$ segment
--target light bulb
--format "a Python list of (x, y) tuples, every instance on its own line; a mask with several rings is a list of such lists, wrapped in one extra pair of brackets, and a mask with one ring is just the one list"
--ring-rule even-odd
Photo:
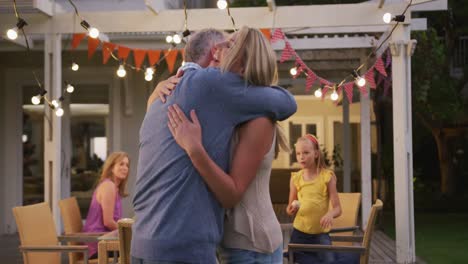
[(181, 64), (181, 66), (184, 66), (185, 65), (185, 61), (183, 60)]
[(297, 67), (294, 67), (290, 69), (290, 74), (294, 76), (297, 74)]
[(316, 91), (315, 89), (314, 96), (318, 98), (322, 97), (322, 92), (320, 88), (319, 87)]
[(22, 137), (22, 142), (24, 143), (28, 141), (28, 136), (25, 134), (23, 134)]
[(222, 10), (226, 8), (227, 6), (227, 1), (225, 0), (218, 0), (217, 3), (217, 7)]
[(181, 37), (177, 34), (176, 33), (173, 37), (173, 39), (174, 43), (179, 44), (181, 43)]
[(122, 78), (126, 76), (126, 71), (123, 65), (120, 65), (117, 71), (117, 73), (118, 77)]
[(360, 87), (362, 87), (366, 85), (366, 80), (364, 78), (360, 77), (359, 77), (357, 78), (356, 79), (356, 84)]
[(153, 78), (153, 74), (149, 73), (146, 72), (145, 75), (145, 80), (149, 82), (150, 80), (151, 82)]
[(88, 31), (89, 33), (89, 35), (90, 37), (95, 39), (98, 38), (99, 34), (100, 33), (98, 29), (93, 27), (90, 27)]
[(392, 17), (391, 13), (385, 13), (383, 16), (383, 21), (388, 24), (391, 22), (392, 18)]
[(59, 104), (57, 100), (52, 100), (51, 104), (56, 108), (60, 107), (59, 106)]
[(12, 40), (13, 40), (17, 39), (18, 35), (17, 28), (16, 26), (15, 28), (9, 29), (6, 34), (7, 34), (7, 37)]
[(56, 109), (55, 113), (57, 117), (59, 117), (63, 116), (64, 112), (64, 110), (63, 109), (59, 107), (59, 108)]
[(337, 91), (336, 93), (336, 89), (335, 92), (334, 90), (330, 97), (332, 101), (334, 101), (338, 100), (338, 96), (339, 98)]
[(71, 68), (73, 71), (78, 71), (79, 67), (79, 65), (77, 63), (73, 62)]
[(171, 43), (173, 41), (173, 37), (170, 35), (169, 34), (166, 38), (166, 41), (167, 43)]
[(36, 105), (40, 104), (41, 98), (39, 95), (35, 95), (37, 96), (33, 96), (31, 99), (32, 104)]
[(70, 84), (67, 84), (66, 91), (69, 93), (73, 93), (74, 91), (74, 86)]
[(145, 71), (145, 74), (152, 74), (150, 75), (154, 74), (154, 70), (153, 67), (147, 67)]

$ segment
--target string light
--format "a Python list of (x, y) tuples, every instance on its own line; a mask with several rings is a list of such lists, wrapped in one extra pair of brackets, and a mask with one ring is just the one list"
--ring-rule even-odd
[(222, 10), (225, 9), (226, 9), (226, 8), (228, 4), (226, 0), (218, 0), (217, 3), (217, 7)]
[(333, 91), (331, 95), (330, 96), (331, 100), (333, 101), (337, 101), (339, 97), (339, 96), (336, 90), (336, 86), (335, 86)]
[(31, 99), (32, 104), (35, 105), (39, 105), (41, 101), (41, 96), (39, 95), (35, 95), (37, 96), (33, 96)]
[(321, 88), (319, 88), (315, 90), (314, 95), (315, 97), (320, 98), (322, 97), (322, 93)]
[(296, 76), (298, 71), (297, 72), (297, 67), (295, 67), (297, 66), (293, 67), (290, 69), (290, 73), (292, 76)]
[(173, 39), (174, 43), (179, 44), (181, 43), (181, 38), (179, 34), (175, 34), (173, 37)]
[(55, 111), (56, 116), (59, 117), (63, 116), (64, 112), (63, 108), (59, 107), (57, 107)]
[(22, 29), (23, 29), (24, 26), (28, 25), (27, 22), (23, 19), (18, 17), (18, 21), (15, 27), (7, 30), (6, 34), (9, 39), (13, 40), (17, 39), (18, 35), (18, 31)]
[(122, 78), (126, 76), (126, 71), (124, 67), (123, 63), (121, 63), (116, 73), (117, 73), (118, 77)]
[(397, 15), (394, 17), (393, 18), (391, 13), (385, 13), (383, 16), (383, 21), (387, 24), (388, 24), (392, 21), (400, 22), (404, 22), (405, 18), (405, 15)]
[(173, 36), (169, 35), (167, 36), (166, 37), (166, 42), (168, 43), (172, 43), (173, 39)]
[(65, 82), (66, 84), (66, 91), (69, 93), (73, 93), (75, 88), (74, 87), (73, 85), (67, 82)]
[(51, 104), (55, 107), (53, 108), (58, 108), (59, 106), (59, 105), (58, 101), (54, 99), (54, 100), (51, 101)]
[(355, 80), (355, 83), (360, 87), (364, 87), (366, 84), (366, 80), (360, 76), (359, 75), (355, 69), (352, 73), (353, 76)]
[(95, 39), (99, 37), (99, 33), (100, 33), (98, 29), (94, 27), (91, 27), (89, 23), (85, 20), (82, 20), (80, 23), (81, 26), (88, 31), (88, 34), (90, 37)]
[(145, 71), (145, 80), (149, 82), (150, 81), (152, 81), (154, 72), (154, 69), (151, 67), (147, 67)]
[(79, 65), (77, 63), (73, 62), (71, 68), (73, 71), (78, 71), (79, 67)]

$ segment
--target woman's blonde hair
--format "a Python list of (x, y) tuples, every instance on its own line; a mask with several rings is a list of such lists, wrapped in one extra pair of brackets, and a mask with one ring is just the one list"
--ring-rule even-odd
[(243, 26), (239, 31), (235, 33), (236, 37), (232, 46), (222, 61), (220, 67), (223, 72), (231, 71), (233, 66), (240, 62), (244, 69), (243, 74), (245, 80), (251, 84), (261, 86), (267, 86), (276, 85), (278, 82), (278, 70), (277, 66), (276, 55), (268, 41), (258, 29)]
[[(100, 175), (99, 183), (103, 182), (105, 179), (109, 179), (113, 181), (114, 183), (114, 176), (112, 172), (112, 170), (115, 164), (116, 164), (126, 157), (130, 160), (128, 154), (125, 152), (112, 152), (106, 160), (102, 168), (101, 177)], [(126, 187), (128, 178), (128, 176), (123, 180), (122, 180), (118, 188), (119, 188), (119, 193), (121, 197), (125, 197), (129, 195), (126, 191)]]
[(315, 164), (317, 165), (317, 173), (320, 173), (322, 169), (326, 169), (327, 167), (323, 154), (320, 148), (318, 140), (314, 135), (310, 134), (307, 134), (303, 136), (298, 138), (296, 143), (301, 142), (299, 141), (309, 142), (311, 143), (314, 149), (318, 154), (318, 156), (315, 160)]

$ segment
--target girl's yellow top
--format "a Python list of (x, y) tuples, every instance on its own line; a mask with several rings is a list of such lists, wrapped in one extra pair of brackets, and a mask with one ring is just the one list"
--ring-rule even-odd
[(297, 190), (297, 194), (300, 206), (293, 223), (293, 227), (298, 230), (305, 233), (311, 234), (328, 233), (330, 229), (322, 229), (320, 225), (320, 219), (328, 212), (329, 206), (328, 184), (333, 174), (332, 170), (322, 169), (318, 176), (314, 179), (306, 182), (303, 177), (303, 170), (291, 173), (292, 180)]

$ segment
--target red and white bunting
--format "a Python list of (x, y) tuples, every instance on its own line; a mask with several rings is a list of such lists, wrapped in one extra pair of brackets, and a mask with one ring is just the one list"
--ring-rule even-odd
[(314, 82), (316, 81), (317, 77), (313, 71), (309, 70), (307, 73), (306, 82), (306, 90), (307, 92), (311, 90), (312, 87)]
[(352, 103), (353, 96), (353, 92), (354, 82), (347, 82), (349, 83), (345, 83), (343, 86), (348, 99), (349, 103)]
[(281, 29), (277, 28), (279, 29), (275, 29), (271, 37), (271, 43), (274, 43), (279, 40), (283, 40), (285, 38), (284, 34)]
[[(327, 93), (330, 87), (331, 86), (325, 85), (322, 90), (322, 101), (324, 100)], [(320, 76), (319, 79), (321, 79)]]
[(387, 73), (386, 73), (384, 64), (382, 58), (383, 57), (378, 57), (374, 65), (375, 69), (384, 76), (387, 77)]
[(287, 60), (295, 53), (291, 46), (292, 45), (288, 42), (285, 42), (285, 46), (282, 52), (282, 54), (280, 60), (281, 63)]
[(376, 83), (374, 77), (374, 67), (371, 67), (366, 73), (364, 77), (365, 77), (366, 82), (368, 83), (370, 88), (376, 89)]
[(368, 96), (368, 91), (366, 86), (360, 87), (358, 86), (359, 89), (362, 96)]

